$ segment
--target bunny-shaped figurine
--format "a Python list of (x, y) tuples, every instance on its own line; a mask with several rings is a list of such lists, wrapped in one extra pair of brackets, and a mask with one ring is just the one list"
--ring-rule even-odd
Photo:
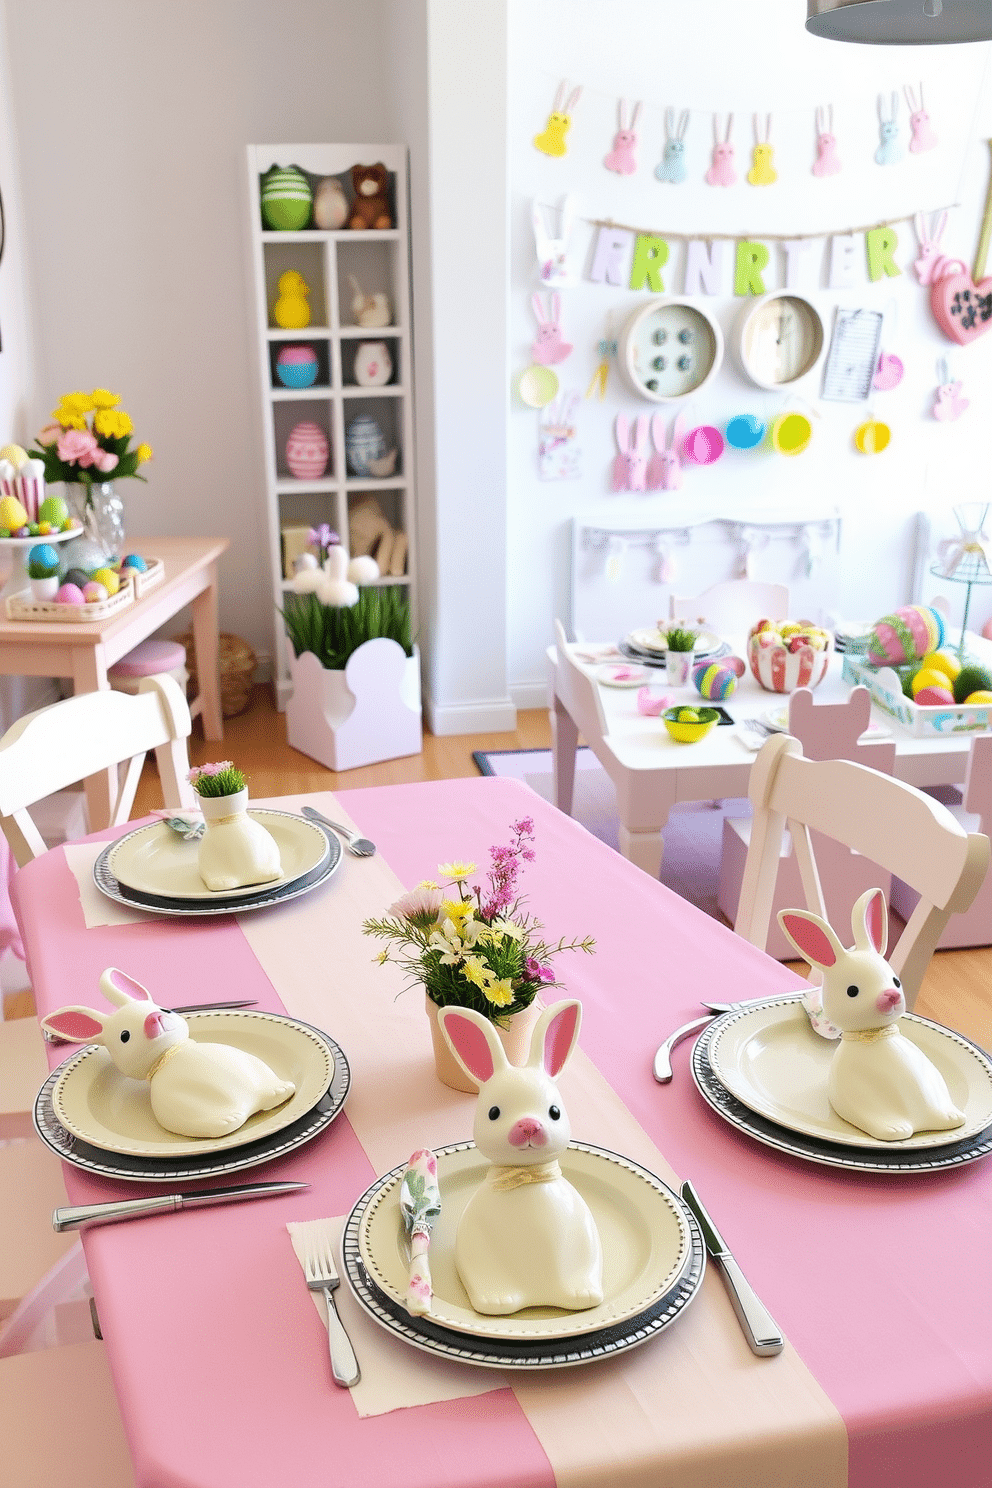
[(683, 110), (676, 126), (674, 109), (667, 108), (665, 114), (665, 131), (666, 137), (662, 160), (655, 168), (654, 174), (659, 181), (675, 184), (680, 184), (686, 180), (687, 172), (685, 162), (685, 135), (687, 131), (690, 115), (689, 109)]
[(535, 1026), (527, 1062), (522, 1068), (509, 1063), (491, 1022), (472, 1010), (449, 1006), (438, 1013), (444, 1036), (463, 1071), (480, 1086), (473, 1132), (476, 1148), (492, 1164), (479, 1188), (471, 1195), (458, 1223), (455, 1242), (455, 1267), (476, 1311), (488, 1315), (506, 1315), (530, 1306), (552, 1306), (578, 1311), (599, 1305), (603, 1301), (602, 1248), (595, 1221), (583, 1197), (562, 1174), (558, 1159), (567, 1149), (572, 1131), (555, 1081), (574, 1049), (581, 1020), (581, 1004), (567, 999), (544, 1009)]
[(636, 155), (637, 137), (635, 130), (642, 103), (636, 102), (629, 123), (627, 119), (627, 100), (621, 99), (618, 106), (619, 128), (614, 138), (612, 151), (604, 158), (604, 167), (621, 175), (635, 174), (637, 166)]
[(734, 166), (734, 147), (731, 141), (733, 122), (733, 114), (729, 113), (724, 138), (720, 140), (718, 115), (713, 114), (714, 147), (712, 154), (712, 163), (705, 175), (706, 182), (712, 186), (729, 186), (735, 184), (737, 176)]
[(352, 310), (355, 324), (364, 328), (376, 328), (391, 325), (392, 313), (388, 297), (385, 293), (379, 292), (367, 296), (355, 275), (349, 274), (349, 281), (353, 291)]
[(935, 401), (932, 412), (935, 419), (942, 422), (954, 421), (966, 411), (971, 401), (963, 395), (963, 381), (949, 381), (945, 379), (937, 389)]
[(897, 92), (893, 91), (891, 98), (891, 112), (889, 118), (885, 117), (884, 104), (880, 94), (878, 100), (878, 110), (880, 126), (880, 143), (875, 152), (874, 159), (876, 163), (883, 166), (898, 163), (904, 158), (905, 150), (899, 136), (899, 128), (897, 120), (899, 102)]
[(538, 150), (552, 157), (561, 157), (567, 153), (567, 133), (570, 128), (572, 113), (581, 95), (581, 87), (575, 88), (568, 96), (568, 82), (563, 81), (557, 90), (553, 106), (544, 131), (534, 137), (533, 142)]
[(923, 85), (921, 81), (919, 92), (919, 102), (915, 102), (915, 95), (913, 89), (907, 85), (904, 92), (910, 112), (910, 122), (911, 136), (909, 147), (911, 153), (923, 153), (936, 147), (939, 142), (931, 124), (929, 115), (925, 109), (923, 95)]
[(837, 155), (837, 144), (833, 129), (833, 104), (826, 109), (818, 107), (816, 111), (817, 143), (817, 157), (812, 168), (812, 173), (819, 178), (838, 173), (842, 168), (840, 160)]
[(755, 140), (752, 159), (752, 166), (747, 175), (748, 182), (756, 187), (774, 184), (778, 178), (773, 165), (773, 148), (770, 143), (771, 123), (771, 114), (767, 114), (763, 129), (760, 123), (758, 115), (753, 115), (753, 125)]
[(879, 1141), (898, 1141), (921, 1131), (952, 1130), (964, 1124), (966, 1117), (953, 1103), (942, 1074), (920, 1049), (899, 1030), (898, 1021), (907, 1008), (901, 985), (884, 958), (887, 941), (887, 910), (883, 892), (875, 888), (860, 896), (851, 912), (855, 946), (846, 950), (828, 922), (810, 911), (782, 910), (777, 913), (781, 929), (803, 958), (823, 971), (822, 1002), (824, 1014), (842, 1033), (830, 1063), (827, 1098), (837, 1115)]
[(647, 475), (647, 488), (653, 490), (661, 489), (671, 491), (682, 487), (682, 472), (680, 456), (686, 421), (684, 414), (677, 415), (672, 426), (671, 445), (666, 446), (665, 414), (657, 413), (651, 418), (651, 429), (656, 453), (652, 457), (649, 463)]
[(564, 287), (574, 282), (574, 273), (569, 267), (567, 260), (568, 243), (574, 226), (576, 211), (576, 197), (570, 194), (563, 198), (560, 208), (560, 232), (556, 238), (548, 234), (543, 206), (536, 197), (532, 204), (532, 218), (539, 274), (544, 285), (549, 288)]
[(531, 358), (534, 363), (547, 366), (556, 364), (567, 358), (573, 350), (572, 345), (564, 341), (560, 327), (560, 297), (556, 291), (550, 296), (551, 316), (546, 315), (540, 294), (533, 294), (531, 303), (539, 324), (537, 337), (531, 348)]
[(615, 430), (618, 452), (614, 460), (611, 488), (614, 492), (625, 491), (644, 491), (647, 484), (647, 460), (649, 421), (647, 414), (638, 416), (633, 437), (628, 417), (620, 412), (615, 419)]
[(296, 1085), (277, 1076), (259, 1057), (231, 1045), (190, 1040), (188, 1023), (181, 1016), (157, 1007), (146, 988), (116, 968), (106, 968), (100, 979), (101, 992), (118, 1010), (109, 1015), (84, 1006), (66, 1006), (43, 1018), (43, 1027), (68, 1042), (101, 1044), (121, 1075), (148, 1081), (152, 1113), (164, 1130), (193, 1138), (219, 1138), (237, 1130), (256, 1112), (272, 1110), (293, 1096)]

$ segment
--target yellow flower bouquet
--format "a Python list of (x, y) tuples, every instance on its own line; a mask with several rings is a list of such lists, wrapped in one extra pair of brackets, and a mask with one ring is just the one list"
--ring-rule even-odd
[(412, 983), (422, 983), (430, 1000), (440, 1007), (452, 1005), (472, 1008), (501, 1027), (514, 1014), (531, 1005), (539, 989), (559, 986), (549, 960), (565, 950), (593, 951), (593, 937), (549, 944), (535, 936), (543, 926), (524, 910), (515, 885), (522, 862), (534, 859), (534, 829), (531, 817), (513, 823), (511, 843), (490, 848), (491, 863), (485, 888), (466, 882), (477, 869), (474, 863), (451, 862), (437, 866), (441, 883), (428, 879), (398, 899), (383, 918), (364, 920), (363, 932), (390, 943), (376, 957), (380, 963), (393, 962), (408, 972)]
[(93, 484), (128, 477), (144, 480), (138, 469), (153, 457), (151, 447), (143, 443), (132, 445), (133, 425), (127, 413), (119, 407), (121, 397), (105, 389), (98, 388), (89, 393), (75, 392), (64, 395), (52, 415), (52, 420), (36, 437), (37, 448), (33, 453), (45, 463), (45, 482), (79, 483), (87, 488), (88, 502)]

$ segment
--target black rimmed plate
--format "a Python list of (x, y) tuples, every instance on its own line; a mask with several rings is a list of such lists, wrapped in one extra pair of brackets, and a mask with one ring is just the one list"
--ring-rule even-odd
[[(667, 659), (665, 654), (646, 650), (638, 647), (624, 637), (617, 644), (619, 651), (627, 658), (645, 666), (663, 670), (667, 668)], [(713, 649), (702, 653), (694, 653), (694, 662), (714, 661), (730, 653), (730, 644), (723, 642)]]

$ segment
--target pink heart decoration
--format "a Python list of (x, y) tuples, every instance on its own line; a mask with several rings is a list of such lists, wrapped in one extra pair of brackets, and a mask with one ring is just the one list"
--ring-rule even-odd
[(879, 357), (873, 380), (873, 387), (878, 390), (890, 390), (898, 386), (904, 376), (904, 364), (900, 358), (892, 354), (882, 353)]
[(949, 338), (961, 345), (968, 344), (992, 328), (992, 277), (985, 277), (976, 285), (967, 272), (947, 274), (931, 286), (931, 308), (938, 325)]

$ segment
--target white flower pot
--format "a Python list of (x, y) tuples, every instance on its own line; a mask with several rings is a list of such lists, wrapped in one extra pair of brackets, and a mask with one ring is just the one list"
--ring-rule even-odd
[(249, 885), (268, 882), (281, 877), (282, 868), (278, 846), (269, 832), (247, 814), (249, 794), (247, 788), (232, 795), (197, 798), (204, 818), (206, 830), (200, 842), (198, 864), (200, 875), (207, 888), (214, 892), (223, 892)]
[(422, 744), (419, 648), (408, 659), (399, 643), (387, 638), (377, 638), (363, 643), (350, 657), (345, 670), (333, 671), (323, 668), (315, 655), (306, 651), (296, 658), (287, 640), (293, 691), (286, 708), (288, 744), (335, 772), (375, 762), (420, 753)]
[(33, 598), (40, 602), (48, 602), (54, 600), (58, 592), (61, 582), (58, 574), (52, 576), (30, 579), (30, 586)]
[(691, 681), (691, 676), (695, 655), (693, 651), (676, 651), (668, 650), (666, 657), (666, 672), (668, 684), (676, 686), (687, 686)]

